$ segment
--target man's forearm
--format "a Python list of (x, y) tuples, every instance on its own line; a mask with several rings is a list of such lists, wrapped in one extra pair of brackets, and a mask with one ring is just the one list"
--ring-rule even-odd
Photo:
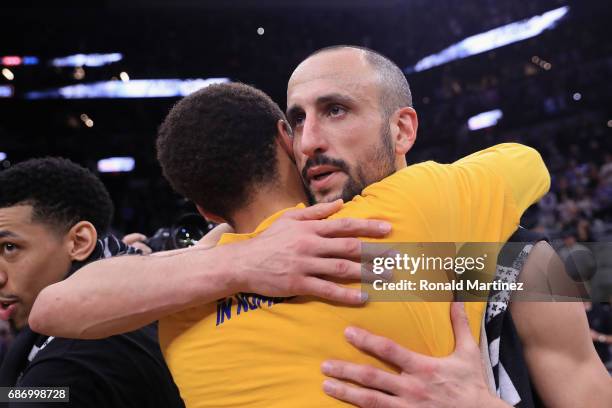
[(69, 278), (46, 288), (39, 294), (30, 315), (30, 325), (34, 331), (54, 336), (77, 338), (100, 338), (136, 329), (162, 317), (199, 304), (208, 303), (229, 295), (240, 288), (235, 275), (231, 273), (230, 257), (225, 254), (227, 248), (200, 249), (196, 247), (181, 251), (162, 253), (157, 256), (124, 256), (98, 261), (85, 266)]
[[(531, 380), (541, 400), (546, 406), (557, 407), (573, 407), (577, 406), (604, 407), (612, 407), (612, 380), (599, 359), (592, 344), (591, 335), (587, 318), (582, 304), (571, 302), (525, 302), (517, 301), (510, 303), (510, 311), (520, 339)], [(563, 263), (548, 242), (541, 241), (534, 246), (521, 272), (521, 278), (528, 286), (530, 281), (538, 280), (542, 277), (549, 281), (553, 281), (566, 273)]]
[(361, 265), (361, 242), (356, 237), (380, 238), (388, 234), (391, 229), (390, 224), (374, 220), (349, 219), (321, 220), (340, 209), (343, 202), (337, 201), (298, 210), (288, 211), (259, 236), (246, 241), (209, 249), (198, 247), (140, 257), (123, 256), (96, 262), (86, 266), (69, 278), (46, 288), (39, 295), (30, 314), (30, 325), (34, 331), (49, 335), (76, 338), (99, 338), (132, 330), (168, 315), (196, 305), (208, 303), (241, 291), (276, 297), (307, 295), (343, 304), (356, 305), (365, 301), (359, 289), (345, 287), (335, 281), (358, 281), (362, 278)]

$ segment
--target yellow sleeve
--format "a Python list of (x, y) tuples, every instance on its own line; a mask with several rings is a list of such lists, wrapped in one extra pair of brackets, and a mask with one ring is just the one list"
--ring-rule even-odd
[(466, 169), (468, 168), (476, 170), (480, 166), (483, 170), (495, 172), (507, 186), (516, 204), (518, 212), (522, 214), (528, 207), (539, 200), (550, 189), (550, 175), (540, 154), (533, 148), (516, 143), (503, 143), (465, 157), (453, 163), (453, 167)]
[(426, 240), (445, 242), (504, 242), (518, 226), (522, 213), (549, 190), (550, 177), (539, 153), (533, 149), (519, 144), (500, 144), (466, 157), (452, 164), (445, 165), (432, 162), (421, 163), (404, 168), (383, 180), (368, 187), (333, 218), (351, 217), (383, 219), (393, 223), (393, 231), (389, 239), (399, 242)]

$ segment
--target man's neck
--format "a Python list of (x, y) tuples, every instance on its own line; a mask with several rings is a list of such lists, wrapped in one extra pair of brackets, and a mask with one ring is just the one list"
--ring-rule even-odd
[(260, 223), (272, 215), (284, 209), (292, 207), (300, 203), (307, 203), (308, 201), (301, 179), (294, 165), (282, 163), (279, 166), (279, 175), (277, 180), (264, 186), (257, 187), (256, 191), (248, 205), (238, 211), (232, 216), (233, 226), (237, 233), (249, 233), (254, 231)]
[(231, 215), (232, 225), (237, 233), (249, 233), (254, 231), (260, 223), (272, 215), (284, 209), (292, 207), (300, 203), (308, 203), (308, 201), (300, 175), (294, 162), (281, 147), (277, 147), (278, 151), (277, 158), (276, 179), (264, 185), (255, 186), (253, 194), (248, 205)]
[(294, 206), (301, 202), (306, 202), (303, 198), (288, 195), (283, 191), (276, 193), (270, 192), (263, 197), (262, 194), (247, 206), (236, 213), (233, 218), (233, 222), (236, 233), (248, 233), (252, 232), (266, 219), (272, 215), (280, 211)]

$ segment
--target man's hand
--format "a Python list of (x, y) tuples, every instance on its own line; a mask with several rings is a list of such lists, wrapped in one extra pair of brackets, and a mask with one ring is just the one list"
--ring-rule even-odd
[(454, 353), (444, 358), (436, 358), (422, 355), (406, 349), (388, 339), (374, 335), (364, 330), (350, 327), (345, 331), (346, 338), (355, 347), (399, 368), (400, 374), (391, 373), (377, 368), (340, 361), (329, 360), (323, 363), (322, 370), (324, 374), (342, 380), (349, 380), (364, 387), (352, 386), (336, 380), (325, 380), (323, 387), (325, 392), (332, 397), (348, 402), (360, 407), (393, 408), (398, 407), (434, 407), (438, 408), (451, 407), (509, 407), (504, 402), (490, 394), (483, 375), (483, 369), (478, 346), (471, 335), (465, 311), (462, 303), (453, 303), (451, 307), (451, 317), (455, 335), (456, 345)]
[(361, 277), (361, 243), (355, 236), (381, 238), (390, 233), (391, 225), (381, 221), (353, 219), (322, 220), (341, 209), (342, 200), (330, 203), (319, 204), (308, 208), (288, 211), (259, 236), (244, 242), (227, 246), (228, 250), (234, 251), (232, 270), (240, 271), (239, 290), (245, 292), (253, 292), (268, 296), (280, 296), (309, 295), (346, 304), (358, 304), (366, 301), (360, 290), (345, 287), (329, 280), (350, 280), (359, 281)]
[(122, 240), (126, 245), (131, 246), (140, 250), (141, 250), (144, 255), (148, 255), (152, 253), (152, 249), (143, 242), (148, 238), (146, 236), (140, 233), (131, 233), (124, 236)]
[(215, 247), (223, 234), (228, 233), (234, 233), (234, 229), (230, 225), (226, 223), (221, 223), (211, 230), (198, 241), (195, 246), (199, 248), (205, 248), (209, 249)]

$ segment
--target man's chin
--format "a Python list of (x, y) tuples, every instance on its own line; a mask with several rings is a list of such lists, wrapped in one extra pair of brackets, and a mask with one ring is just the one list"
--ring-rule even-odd
[(8, 320), (8, 322), (11, 328), (15, 331), (20, 331), (25, 327), (26, 327), (28, 322), (26, 318), (17, 317), (13, 317)]
[(327, 203), (335, 201), (338, 199), (342, 198), (342, 193), (340, 192), (329, 192), (327, 193), (323, 193), (319, 194), (317, 193), (313, 195), (316, 204), (317, 203)]
[(22, 322), (16, 322), (15, 319), (9, 319), (8, 322), (13, 332), (18, 332), (22, 330), (25, 326), (26, 324)]

